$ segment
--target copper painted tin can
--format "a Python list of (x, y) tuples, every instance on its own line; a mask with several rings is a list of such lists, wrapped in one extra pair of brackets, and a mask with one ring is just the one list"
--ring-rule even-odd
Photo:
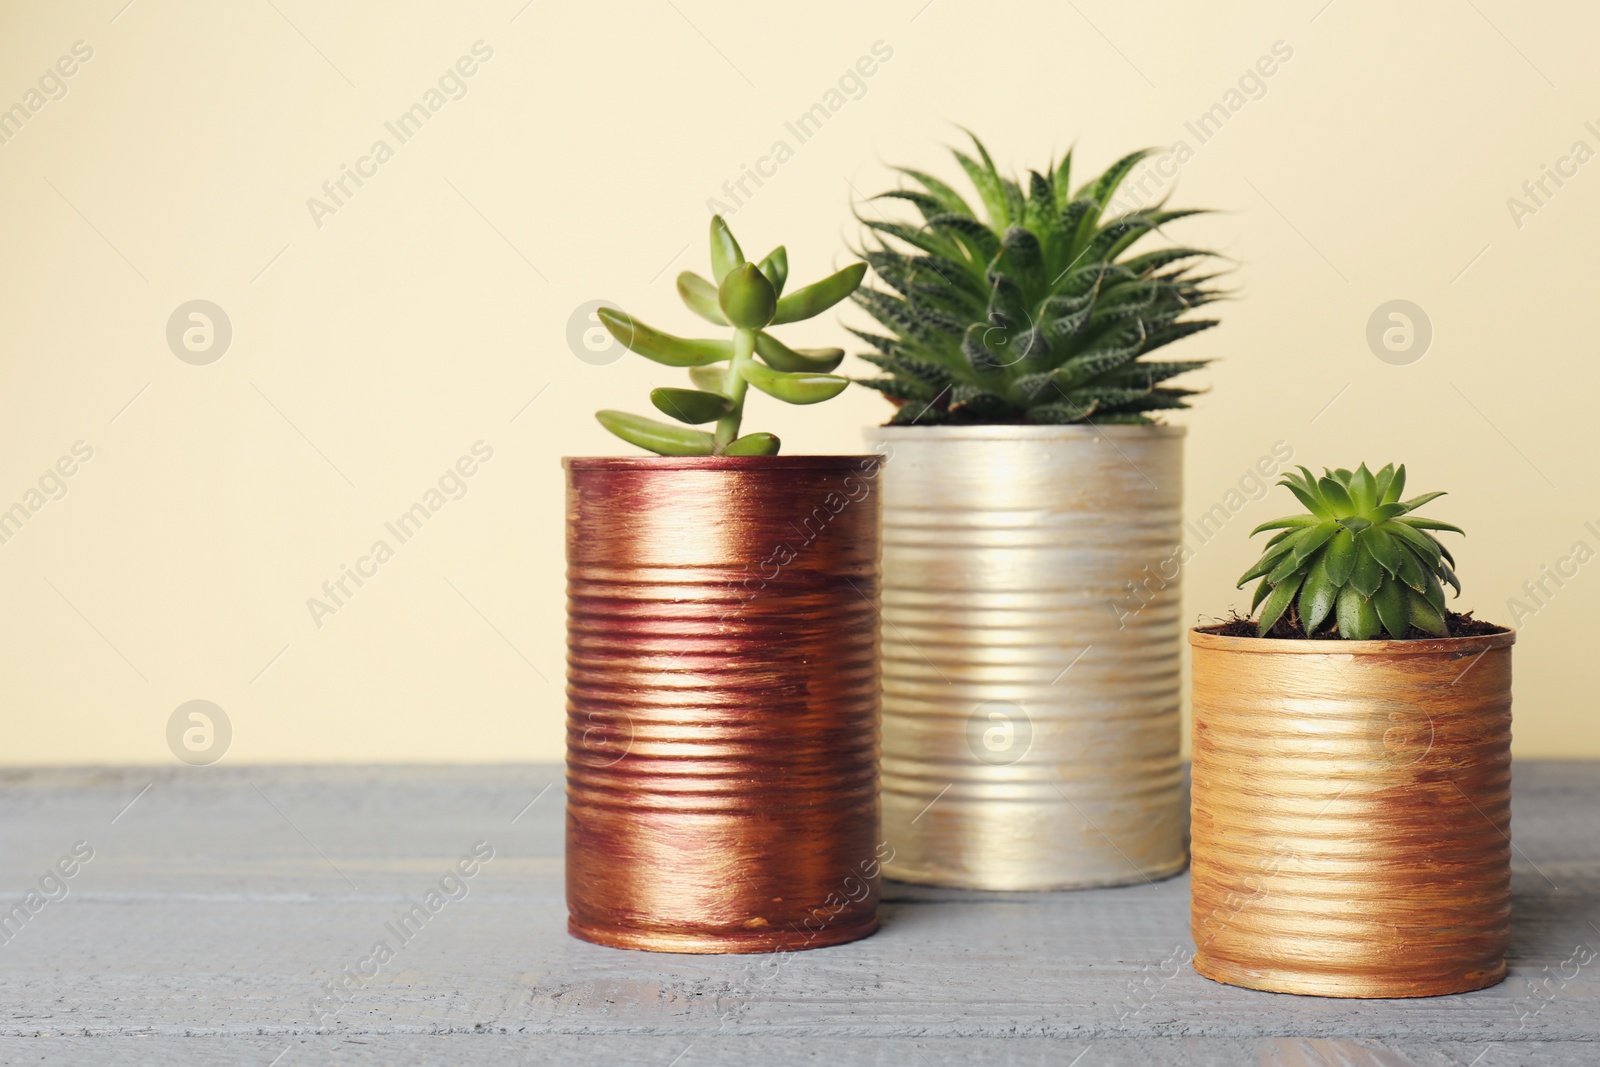
[(839, 944), (876, 930), (881, 861), (877, 788), (878, 731), (879, 459), (872, 456), (567, 458), (568, 666), (566, 875), (570, 933), (613, 947), (696, 953), (772, 952)]
[(1000, 426), (875, 427), (868, 436), (884, 456), (884, 833), (896, 856), (885, 868), (891, 878), (946, 887), (1022, 891), (1122, 885), (1175, 875), (1187, 861), (1180, 727), (1182, 624), (1179, 617), (1183, 428), (1162, 426)]
[(1192, 928), (1196, 971), (1220, 982), (1269, 991), (1340, 997), (1386, 998), (1443, 995), (1493, 986), (1505, 977), (1510, 914), (1511, 648), (1516, 634), (1403, 641), (1286, 640), (1225, 637), (1197, 630), (1190, 633), (1193, 656)]

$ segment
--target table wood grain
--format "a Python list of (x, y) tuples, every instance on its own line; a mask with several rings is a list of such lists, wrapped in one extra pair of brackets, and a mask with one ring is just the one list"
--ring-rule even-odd
[[(1518, 762), (1514, 775), (1514, 921), (1508, 982), (1489, 990), (1437, 999), (1359, 1002), (1260, 993), (1211, 983), (1188, 968), (1187, 876), (1112, 890), (997, 895), (886, 884), (882, 931), (860, 943), (775, 957), (701, 957), (609, 950), (567, 937), (562, 892), (562, 782), (556, 766), (29, 769), (0, 774), (0, 1064), (257, 1064), (458, 1063), (698, 1066), (776, 1063), (951, 1067), (968, 1064), (1489, 1067), (1600, 1063), (1600, 763)], [(336, 993), (332, 982), (348, 969), (374, 975), (352, 991)], [(494, 854), (464, 878), (455, 864), (486, 845)]]

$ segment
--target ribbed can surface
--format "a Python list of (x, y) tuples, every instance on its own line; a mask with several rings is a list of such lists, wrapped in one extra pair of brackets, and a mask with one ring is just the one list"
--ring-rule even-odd
[(1181, 634), (1177, 553), (1181, 542), (1182, 429), (1174, 427), (879, 427), (868, 433), (884, 457), (883, 762), (884, 835), (895, 852), (885, 871), (899, 880), (977, 889), (1030, 890), (1118, 885), (1172, 875), (1186, 863), (1179, 718)]
[(1341, 997), (1437, 996), (1482, 988), (1503, 980), (1510, 917), (1511, 648), (1515, 634), (1406, 641), (1302, 641), (1225, 637), (1193, 630), (1193, 799), (1192, 924), (1198, 972), (1219, 981), (1262, 990)]
[(570, 931), (580, 938), (615, 947), (701, 953), (759, 952), (816, 947), (857, 939), (875, 930), (882, 858), (877, 792), (878, 702), (879, 462), (871, 456), (567, 459), (568, 675), (566, 868)]

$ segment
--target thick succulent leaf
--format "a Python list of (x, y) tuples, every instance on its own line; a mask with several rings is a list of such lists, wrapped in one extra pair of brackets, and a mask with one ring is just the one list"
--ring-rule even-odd
[(991, 291), (988, 307), (988, 317), (991, 323), (998, 326), (1025, 328), (1032, 325), (1030, 310), (1020, 285), (1008, 274), (990, 272)]
[(1036, 171), (1029, 171), (1029, 193), (1023, 223), (1047, 240), (1054, 235), (1059, 219), (1059, 210), (1052, 181)]
[(966, 213), (930, 194), (911, 190), (896, 190), (877, 195), (874, 199), (902, 199), (915, 205), (926, 221), (936, 215), (951, 212)]
[(1001, 239), (988, 226), (969, 216), (957, 214), (939, 215), (928, 221), (928, 228), (949, 244), (960, 248), (973, 264), (986, 264), (1000, 251)]
[(1405, 585), (1418, 592), (1423, 592), (1427, 587), (1428, 579), (1432, 577), (1431, 568), (1426, 564), (1412, 551), (1408, 549), (1401, 553), (1401, 563), (1397, 576)]
[(1138, 358), (1142, 351), (1144, 332), (1140, 324), (1135, 322), (1120, 326), (1099, 335), (1082, 351), (1073, 357), (1055, 372), (1057, 384), (1064, 390), (1070, 390), (1093, 381), (1101, 375), (1124, 366)]
[(873, 220), (862, 220), (863, 224), (873, 231), (888, 235), (922, 251), (941, 256), (959, 258), (959, 247), (933, 230), (923, 227), (915, 227), (892, 222)]
[(1317, 482), (1320, 495), (1336, 518), (1348, 517), (1354, 513), (1355, 508), (1349, 492), (1339, 480), (1329, 476), (1325, 476)]
[(1405, 465), (1401, 464), (1397, 467), (1390, 483), (1379, 502), (1388, 503), (1399, 501), (1404, 493), (1407, 477)]
[(1447, 494), (1441, 491), (1424, 494), (1404, 501), (1404, 505), (1408, 512), (1416, 510), (1435, 499)]
[(1267, 581), (1275, 586), (1285, 581), (1292, 575), (1298, 572), (1303, 573), (1307, 566), (1292, 552), (1283, 557), (1267, 575)]
[(743, 330), (759, 330), (772, 321), (778, 300), (774, 287), (756, 265), (745, 262), (729, 270), (718, 286), (718, 304), (724, 314), (733, 325)]
[(979, 420), (995, 419), (1013, 413), (1018, 409), (1002, 395), (972, 384), (958, 384), (952, 389), (949, 410), (953, 413)]
[(729, 271), (745, 261), (742, 251), (722, 217), (714, 214), (710, 226), (710, 251), (713, 268), (713, 280), (719, 287)]
[(880, 352), (888, 354), (893, 351), (900, 342), (892, 338), (859, 330), (852, 327), (845, 327), (848, 331), (875, 348)]
[(1219, 325), (1220, 320), (1204, 319), (1196, 319), (1173, 323), (1149, 331), (1143, 352), (1146, 353)]
[(1263, 580), (1258, 582), (1252, 597), (1252, 601), (1250, 611), (1253, 614), (1259, 607), (1262, 601), (1271, 593), (1272, 587), (1267, 581)]
[(766, 432), (755, 432), (737, 438), (728, 444), (723, 450), (722, 454), (730, 456), (768, 456), (777, 455), (781, 447), (781, 441), (777, 436)]
[[(1064, 273), (1082, 260), (1089, 238), (1093, 234), (1094, 220), (1101, 206), (1088, 198), (1079, 198), (1068, 202), (1064, 202), (1060, 212), (1059, 229), (1061, 234), (1056, 251), (1059, 256), (1067, 259), (1066, 263), (1053, 264), (1053, 268)], [(1059, 276), (1053, 284), (1057, 284), (1062, 280)]]
[(1295, 555), (1300, 562), (1304, 562), (1314, 553), (1333, 538), (1342, 529), (1335, 521), (1324, 521), (1309, 530), (1296, 546)]
[(1209, 257), (1216, 254), (1207, 251), (1185, 247), (1160, 249), (1138, 255), (1122, 261), (1122, 265), (1136, 275), (1142, 276), (1178, 262), (1203, 257)]
[[(1017, 362), (1019, 357), (1013, 354), (1009, 345), (1010, 335), (1004, 328), (974, 323), (968, 326), (961, 345), (961, 351), (969, 367), (980, 375), (989, 374)], [(989, 347), (992, 341), (996, 348)]]
[(902, 299), (872, 289), (860, 289), (854, 295), (854, 300), (870, 314), (902, 337), (937, 346), (948, 342), (950, 338), (946, 337), (938, 323), (931, 321), (927, 315), (917, 311)]
[(1339, 587), (1330, 577), (1327, 567), (1327, 553), (1322, 553), (1311, 566), (1299, 595), (1298, 611), (1307, 635), (1314, 634), (1330, 616), (1336, 604)]
[(1010, 223), (1009, 206), (999, 175), (987, 153), (979, 143), (979, 149), (985, 163), (980, 163), (959, 150), (953, 150), (953, 155), (977, 191), (992, 226), (997, 229), (1002, 229)]
[(799, 405), (818, 403), (835, 397), (849, 385), (849, 379), (837, 375), (809, 373), (789, 373), (774, 370), (755, 363), (747, 363), (740, 367), (740, 374), (747, 382), (763, 392), (787, 403)]
[(692, 311), (713, 324), (725, 326), (729, 324), (717, 303), (717, 287), (691, 270), (679, 273), (676, 281), (677, 291), (685, 305)]
[(776, 294), (781, 295), (784, 289), (788, 274), (788, 262), (786, 248), (781, 245), (774, 249), (759, 263), (759, 269), (772, 286)]
[(859, 261), (819, 281), (796, 290), (778, 300), (775, 313), (771, 320), (773, 325), (809, 319), (841, 301), (857, 290), (867, 270), (867, 264)]
[(1430, 567), (1438, 564), (1442, 557), (1442, 546), (1429, 535), (1418, 531), (1403, 523), (1391, 522), (1384, 524), (1383, 529), (1393, 539), (1409, 547), (1423, 558)]
[(898, 350), (888, 355), (863, 354), (860, 358), (898, 377), (920, 380), (938, 388), (953, 384), (953, 377), (944, 365)]
[(1444, 522), (1426, 518), (1408, 516), (1398, 521), (1416, 530), (1445, 531), (1465, 535), (1465, 531), (1458, 526)]
[(921, 171), (909, 168), (896, 168), (901, 173), (919, 183), (938, 201), (945, 211), (960, 214), (973, 215), (972, 210), (956, 190), (942, 181)]
[(724, 393), (726, 386), (727, 367), (704, 366), (688, 368), (688, 375), (698, 390), (707, 392), (718, 393)]
[(1385, 530), (1375, 527), (1371, 527), (1361, 532), (1359, 539), (1370, 555), (1378, 561), (1389, 574), (1393, 575), (1398, 573), (1404, 550)]
[(1403, 638), (1408, 631), (1410, 618), (1409, 603), (1406, 587), (1398, 579), (1390, 578), (1385, 580), (1371, 599), (1385, 630), (1394, 638)]
[(1375, 476), (1375, 500), (1380, 504), (1388, 501), (1388, 491), (1395, 474), (1394, 464), (1386, 464)]
[(713, 455), (715, 442), (712, 434), (700, 430), (674, 425), (616, 410), (603, 410), (596, 413), (597, 420), (608, 430), (625, 441), (661, 455), (678, 456)]
[(1125, 367), (1101, 380), (1114, 384), (1142, 384), (1153, 387), (1158, 383), (1179, 375), (1197, 370), (1209, 364), (1209, 360), (1166, 362), (1145, 361), (1141, 360)]
[(755, 351), (768, 365), (780, 371), (825, 373), (834, 370), (843, 360), (844, 350), (837, 348), (793, 350), (765, 331), (756, 334)]
[(1357, 536), (1356, 541), (1356, 557), (1349, 582), (1363, 597), (1370, 597), (1375, 594), (1385, 578), (1385, 568), (1372, 554), (1364, 536)]
[(1072, 152), (1070, 148), (1060, 163), (1052, 168), (1051, 179), (1055, 198), (1058, 203), (1065, 204), (1071, 199), (1070, 192), (1070, 183), (1072, 171)]
[(1407, 509), (1403, 503), (1390, 503), (1368, 508), (1363, 510), (1363, 515), (1374, 525), (1386, 522), (1390, 519), (1395, 518), (1406, 513)]
[(1450, 584), (1456, 596), (1460, 597), (1461, 587), (1458, 579), (1454, 572), (1452, 567), (1441, 564), (1435, 568), (1435, 574), (1444, 582)]
[(1318, 525), (1318, 520), (1311, 516), (1296, 515), (1281, 518), (1262, 523), (1252, 530), (1250, 536), (1255, 536), (1262, 532), (1270, 530), (1291, 530)]
[(1014, 226), (1005, 231), (1002, 241), (1001, 262), (1003, 269), (1016, 274), (1032, 285), (1039, 284), (1038, 276), (1043, 267), (1043, 252), (1038, 238), (1031, 232), (1021, 227)]
[(1130, 399), (1114, 405), (1104, 404), (1101, 410), (1108, 414), (1186, 409), (1190, 407), (1188, 398), (1197, 394), (1192, 390), (1166, 389), (1147, 389), (1140, 388), (1127, 390), (1140, 394), (1134, 399)]
[(596, 316), (611, 335), (631, 351), (662, 364), (681, 367), (700, 366), (732, 358), (732, 344), (731, 340), (699, 339), (685, 339), (657, 330), (616, 309), (603, 307), (596, 310)]
[(1359, 512), (1364, 513), (1370, 511), (1378, 504), (1375, 478), (1363, 461), (1353, 474), (1348, 486), (1353, 500)]
[(1030, 408), (1028, 413), (1031, 420), (1035, 423), (1043, 425), (1055, 425), (1074, 424), (1083, 422), (1093, 415), (1096, 409), (1093, 403), (1084, 404), (1068, 399), (1054, 403), (1038, 405)]
[(657, 409), (681, 422), (693, 425), (713, 422), (732, 412), (734, 408), (732, 400), (719, 392), (711, 392), (678, 388), (664, 387), (651, 390), (650, 399)]
[(1446, 598), (1438, 577), (1432, 571), (1428, 571), (1425, 576), (1425, 585), (1421, 592), (1430, 605), (1442, 614), (1446, 609)]
[(1355, 535), (1347, 529), (1340, 529), (1328, 543), (1324, 553), (1329, 578), (1338, 586), (1343, 586), (1350, 580), (1357, 558)]
[(1448, 636), (1448, 625), (1443, 611), (1437, 608), (1423, 595), (1411, 590), (1407, 590), (1409, 624), (1429, 634), (1440, 637)]
[(1381, 629), (1382, 623), (1371, 600), (1352, 586), (1346, 586), (1339, 592), (1336, 609), (1336, 620), (1340, 636), (1345, 639), (1366, 640), (1374, 638)]
[(1293, 602), (1305, 578), (1306, 571), (1302, 569), (1294, 572), (1275, 582), (1268, 578), (1268, 582), (1272, 587), (1272, 591), (1263, 602), (1258, 624), (1258, 633), (1264, 637), (1279, 620)]
[(1277, 544), (1268, 548), (1259, 560), (1238, 579), (1236, 587), (1241, 587), (1252, 579), (1270, 574), (1285, 559), (1293, 559), (1293, 550), (1306, 531), (1299, 530), (1293, 532)]
[(1074, 199), (1087, 196), (1103, 209), (1109, 202), (1118, 187), (1139, 162), (1155, 153), (1156, 149), (1144, 149), (1129, 154), (1113, 164), (1097, 178), (1088, 183), (1078, 191)]

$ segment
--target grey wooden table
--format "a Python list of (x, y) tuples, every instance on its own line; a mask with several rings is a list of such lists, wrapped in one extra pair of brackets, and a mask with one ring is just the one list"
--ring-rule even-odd
[(1358, 1002), (1264, 994), (1210, 983), (1188, 969), (1187, 877), (1117, 890), (1007, 896), (887, 885), (881, 932), (856, 944), (778, 957), (696, 957), (606, 950), (567, 937), (562, 897), (560, 776), (557, 767), (27, 770), (0, 774), (0, 1063), (145, 1065), (154, 1064), (555, 1063), (689, 1067), (767, 1063), (929, 1065), (1076, 1064), (1492, 1067), (1600, 1062), (1600, 763), (1519, 763), (1516, 769), (1516, 905), (1509, 981), (1493, 990), (1429, 1000)]

